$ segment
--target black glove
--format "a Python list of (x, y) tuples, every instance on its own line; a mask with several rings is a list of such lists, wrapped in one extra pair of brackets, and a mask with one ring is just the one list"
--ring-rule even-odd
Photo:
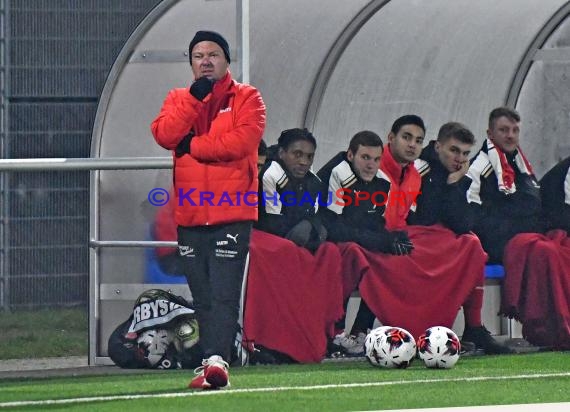
[(392, 240), (391, 243), (390, 253), (394, 255), (409, 255), (414, 247), (413, 244), (405, 231), (395, 231), (393, 232), (389, 232)]
[(390, 249), (391, 241), (386, 235), (383, 236), (378, 233), (366, 230), (363, 230), (358, 233), (356, 240), (356, 242), (366, 249), (375, 252), (390, 253)]
[(292, 241), (299, 246), (304, 247), (307, 243), (309, 241), (312, 229), (312, 224), (307, 220), (303, 220), (297, 224), (286, 234), (285, 238)]
[(320, 224), (317, 229), (318, 237), (319, 242), (325, 242), (328, 236), (328, 232), (325, 226), (321, 224)]
[(193, 82), (190, 88), (190, 94), (197, 99), (201, 101), (212, 91), (214, 80), (212, 80), (207, 77), (201, 77)]
[(192, 130), (190, 133), (181, 140), (175, 149), (175, 153), (176, 157), (180, 157), (184, 155), (185, 154), (189, 154), (190, 152), (190, 145), (191, 141), (194, 136), (194, 132)]
[(311, 222), (313, 227), (309, 241), (303, 246), (314, 254), (322, 243), (326, 241), (328, 234), (327, 229), (320, 223), (316, 225), (314, 222)]

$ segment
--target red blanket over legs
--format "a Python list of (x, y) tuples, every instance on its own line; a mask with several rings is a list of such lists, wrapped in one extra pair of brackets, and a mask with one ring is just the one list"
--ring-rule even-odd
[(551, 346), (557, 349), (570, 349), (570, 239), (563, 230), (552, 230), (545, 235), (533, 233), (523, 233), (512, 238), (505, 247), (504, 258), (505, 275), (501, 313), (519, 320), (523, 325), (523, 336), (532, 344), (543, 346)]
[(353, 243), (340, 244), (343, 259), (344, 293), (350, 294), (349, 289), (359, 283), (360, 294), (383, 325), (403, 327), (417, 339), (428, 327), (437, 326), (451, 327), (461, 306), (475, 287), (484, 284), (484, 268), (487, 257), (477, 237), (471, 234), (459, 236), (441, 225), (433, 226), (410, 226), (406, 228), (415, 248), (409, 256), (398, 256), (382, 253), (371, 252)]
[(250, 259), (244, 313), (244, 339), (248, 341), (286, 354), (301, 363), (320, 362), (326, 354), (327, 346), (327, 335), (332, 336), (335, 322), (344, 316), (342, 293), (341, 268), (341, 256), (337, 246), (329, 242), (322, 244), (314, 255), (290, 241), (268, 233), (253, 230), (250, 246)]

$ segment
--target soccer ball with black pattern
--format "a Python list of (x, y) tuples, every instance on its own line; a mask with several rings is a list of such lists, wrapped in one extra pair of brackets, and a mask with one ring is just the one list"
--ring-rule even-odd
[(453, 367), (459, 359), (461, 346), (458, 336), (449, 328), (441, 326), (436, 326), (427, 329), (418, 339), (417, 343), (419, 356), (428, 368), (439, 368), (448, 369)]
[(407, 368), (413, 360), (416, 354), (416, 344), (412, 335), (403, 328), (386, 326), (382, 326), (371, 331), (367, 336), (365, 342), (365, 354), (368, 361), (374, 366), (389, 368)]

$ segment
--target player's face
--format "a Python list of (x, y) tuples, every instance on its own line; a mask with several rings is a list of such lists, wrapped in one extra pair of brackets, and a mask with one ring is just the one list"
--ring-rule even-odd
[(422, 128), (413, 124), (409, 124), (401, 127), (397, 134), (390, 133), (388, 136), (388, 140), (390, 143), (390, 150), (395, 160), (399, 163), (405, 165), (415, 161), (421, 153), (424, 138), (425, 134)]
[(192, 70), (195, 80), (205, 76), (212, 80), (219, 80), (226, 75), (229, 65), (225, 58), (222, 48), (217, 43), (210, 41), (203, 41), (196, 44), (192, 50), (191, 61)]
[(383, 149), (379, 146), (365, 146), (359, 145), (355, 154), (350, 149), (347, 153), (347, 158), (351, 163), (356, 175), (364, 181), (368, 182), (372, 180), (378, 171)]
[(281, 148), (279, 150), (279, 156), (289, 173), (296, 178), (304, 178), (309, 171), (313, 163), (314, 158), (315, 148), (313, 144), (305, 140), (299, 140), (290, 144), (286, 150)]
[(453, 137), (442, 143), (436, 141), (435, 148), (439, 159), (447, 171), (451, 173), (455, 172), (461, 169), (463, 165), (467, 162), (471, 152), (472, 144), (462, 142)]
[(257, 165), (258, 171), (259, 173), (263, 167), (266, 161), (267, 156), (263, 155), (258, 155)]
[(492, 125), (487, 131), (488, 138), (498, 147), (506, 153), (512, 153), (517, 149), (519, 142), (520, 124), (514, 120), (512, 120), (505, 116), (495, 119)]

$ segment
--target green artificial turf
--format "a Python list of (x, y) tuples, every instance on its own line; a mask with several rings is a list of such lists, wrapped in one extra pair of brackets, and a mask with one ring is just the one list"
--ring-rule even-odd
[(6, 312), (0, 312), (0, 360), (51, 357), (76, 356), (87, 356), (88, 350), (88, 317), (86, 308), (58, 308), (58, 309), (30, 311)]
[(81, 402), (77, 399), (65, 404), (40, 404), (9, 408), (17, 410), (74, 410), (121, 411), (128, 410), (257, 411), (328, 411), (417, 408), (503, 404), (565, 402), (570, 402), (570, 354), (566, 352), (552, 352), (520, 355), (472, 357), (461, 359), (454, 369), (446, 370), (426, 369), (418, 359), (407, 370), (392, 370), (376, 368), (365, 362), (345, 362), (310, 365), (257, 366), (231, 369), (231, 388), (217, 391), (192, 391), (185, 388), (193, 375), (192, 371), (145, 371), (132, 375), (91, 376), (67, 378), (23, 380), (1, 380), (0, 410), (4, 410), (7, 402), (33, 400), (68, 399), (104, 396), (149, 396), (142, 399), (96, 400)]

